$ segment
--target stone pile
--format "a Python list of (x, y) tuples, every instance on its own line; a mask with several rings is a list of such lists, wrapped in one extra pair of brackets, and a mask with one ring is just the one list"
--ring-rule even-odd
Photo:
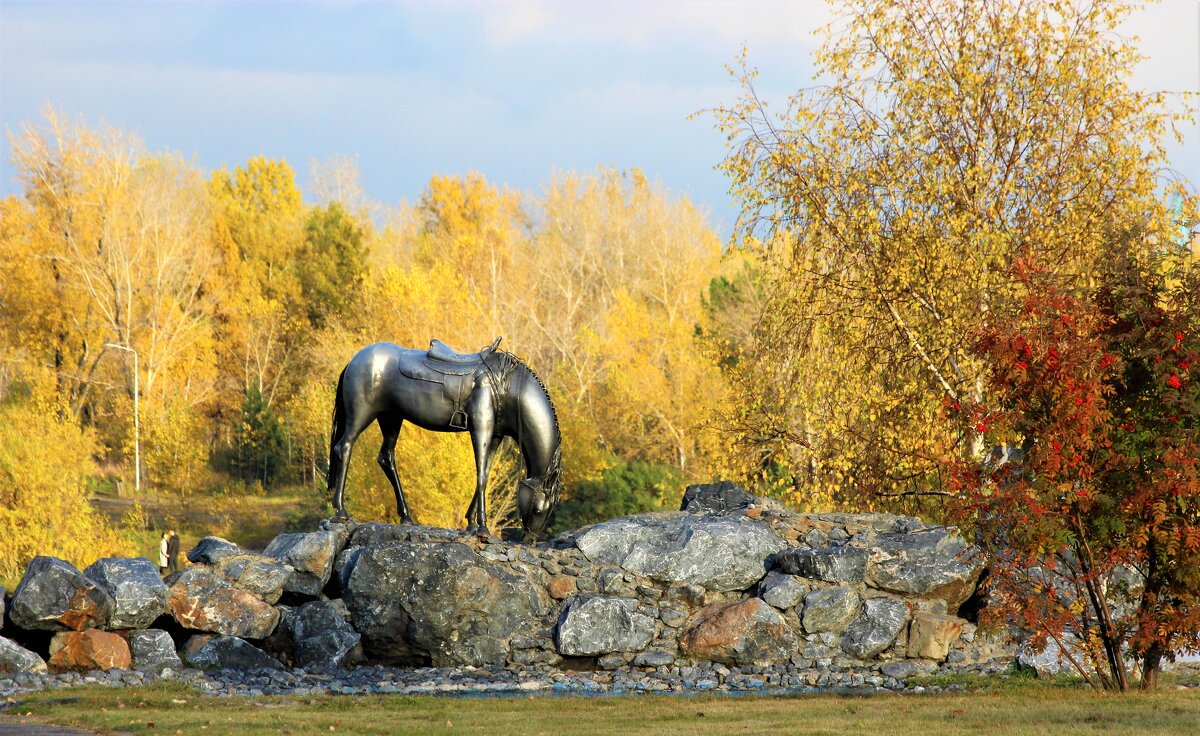
[(487, 668), (515, 672), (609, 671), (609, 682), (666, 682), (665, 689), (711, 680), (724, 688), (728, 672), (749, 673), (782, 687), (838, 686), (840, 682), (891, 685), (908, 677), (940, 671), (994, 671), (1012, 661), (1013, 646), (977, 635), (973, 624), (956, 614), (974, 593), (985, 563), (979, 553), (951, 530), (891, 514), (800, 514), (722, 483), (688, 488), (681, 510), (623, 517), (567, 533), (537, 546), (516, 545), (433, 527), (323, 522), (317, 532), (279, 535), (259, 554), (217, 537), (204, 538), (187, 556), (192, 565), (162, 581), (148, 559), (101, 559), (82, 572), (54, 557), (36, 557), (12, 595), (0, 640), (0, 675), (117, 669), (157, 676), (186, 667), (214, 670), (313, 672), (367, 664), (385, 667)]

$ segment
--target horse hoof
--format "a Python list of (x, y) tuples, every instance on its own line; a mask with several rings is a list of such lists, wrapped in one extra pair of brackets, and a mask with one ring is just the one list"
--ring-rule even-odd
[(412, 516), (407, 516), (401, 518), (399, 523), (403, 525), (416, 525), (415, 521)]
[(474, 524), (470, 524), (466, 527), (465, 531), (467, 535), (476, 535), (479, 529), (478, 525)]
[(490, 531), (486, 526), (479, 526), (474, 532), (475, 536), (480, 539), (489, 541), (494, 540), (494, 537)]

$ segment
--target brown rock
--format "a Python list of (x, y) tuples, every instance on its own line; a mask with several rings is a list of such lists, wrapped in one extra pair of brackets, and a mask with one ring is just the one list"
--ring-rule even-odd
[(575, 594), (576, 590), (576, 583), (574, 577), (566, 575), (557, 575), (552, 577), (547, 585), (547, 589), (549, 593), (554, 599), (563, 600)]
[(787, 660), (791, 656), (797, 645), (795, 634), (784, 618), (773, 608), (758, 598), (751, 598), (740, 602), (713, 605), (701, 611), (699, 621), (680, 641), (681, 652), (694, 659), (719, 661), (738, 664)]
[(745, 511), (745, 516), (752, 518), (756, 518), (761, 517), (763, 513), (761, 508), (750, 508)]
[(50, 669), (56, 671), (78, 670), (78, 671), (119, 669), (127, 669), (131, 667), (131, 653), (126, 640), (117, 634), (94, 629), (79, 632), (71, 631), (56, 634), (51, 641), (49, 665)]
[(269, 636), (277, 625), (280, 617), (279, 611), (249, 592), (230, 587), (220, 578), (200, 567), (192, 567), (167, 579), (171, 586), (168, 592), (166, 611), (184, 628), (244, 638), (259, 639)]
[(914, 615), (909, 627), (907, 656), (911, 658), (919, 658), (937, 660), (945, 660), (952, 644), (959, 637), (966, 622), (959, 618), (926, 611), (918, 611)]

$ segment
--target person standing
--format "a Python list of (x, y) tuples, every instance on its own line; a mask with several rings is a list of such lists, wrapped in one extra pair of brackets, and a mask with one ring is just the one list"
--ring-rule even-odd
[(180, 548), (180, 543), (178, 535), (176, 531), (172, 529), (168, 533), (169, 537), (167, 545), (168, 568), (171, 573), (180, 569), (178, 559)]
[(170, 531), (164, 531), (160, 539), (159, 546), (158, 563), (160, 570), (160, 574), (166, 574), (168, 569), (169, 561), (168, 553), (169, 551), (169, 539)]

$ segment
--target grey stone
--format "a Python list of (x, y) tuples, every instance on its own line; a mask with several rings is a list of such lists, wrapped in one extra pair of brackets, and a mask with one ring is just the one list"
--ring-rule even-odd
[(243, 639), (232, 636), (205, 637), (204, 644), (193, 651), (191, 646), (185, 647), (185, 655), (190, 666), (205, 670), (233, 669), (240, 670), (284, 669), (283, 665), (277, 660)]
[(224, 557), (217, 567), (218, 571), (237, 588), (249, 592), (268, 604), (274, 604), (279, 601), (287, 583), (295, 573), (290, 566), (276, 561), (274, 558), (248, 554)]
[(130, 632), (128, 639), (134, 669), (159, 674), (168, 669), (178, 670), (182, 668), (182, 663), (177, 653), (171, 636), (165, 631), (157, 629), (147, 629)]
[(900, 601), (884, 597), (875, 597), (865, 600), (861, 615), (846, 630), (842, 638), (842, 649), (847, 653), (860, 659), (868, 659), (876, 656), (891, 645), (909, 620), (909, 607)]
[(337, 556), (348, 540), (350, 534), (342, 529), (308, 533), (282, 534), (273, 539), (266, 549), (265, 554), (276, 558), (293, 568), (293, 573), (285, 586), (287, 591), (314, 596), (318, 595), (330, 579)]
[(759, 597), (769, 604), (779, 609), (787, 609), (799, 605), (810, 590), (811, 586), (795, 576), (772, 571), (759, 584)]
[(226, 557), (241, 554), (248, 554), (248, 551), (225, 539), (215, 536), (207, 536), (200, 539), (198, 543), (188, 552), (187, 559), (194, 564), (201, 564), (212, 565), (216, 564)]
[(670, 665), (674, 663), (675, 659), (675, 655), (669, 652), (654, 650), (650, 650), (637, 654), (633, 660), (633, 665), (641, 667), (657, 667)]
[(408, 541), (426, 542), (455, 541), (464, 537), (465, 533), (461, 531), (421, 525), (395, 524), (387, 524), (375, 522), (359, 524), (353, 531), (346, 546), (373, 546), (395, 541)]
[(6, 590), (4, 586), (0, 585), (0, 630), (3, 630), (4, 624), (6, 605)]
[(508, 641), (517, 634), (526, 632), (541, 603), (530, 581), (511, 575), (464, 546), (456, 543), (390, 542), (363, 549), (349, 577), (344, 596), (355, 629), (363, 635), (364, 650), (372, 657), (388, 658), (428, 657), (434, 666), (502, 664), (509, 650)]
[(364, 549), (364, 546), (348, 546), (340, 552), (335, 561), (330, 586), (331, 594), (344, 595), (349, 578), (358, 559)]
[[(1034, 647), (1031, 640), (1026, 640), (1017, 652), (1017, 662), (1020, 666), (1034, 670), (1039, 678), (1051, 678), (1065, 671), (1074, 672), (1074, 668), (1062, 647), (1053, 639), (1047, 639), (1045, 645), (1039, 649)], [(1079, 661), (1086, 661), (1086, 656), (1077, 637), (1072, 632), (1065, 632), (1061, 638), (1068, 652)]]
[(975, 589), (984, 566), (984, 556), (979, 550), (958, 535), (945, 528), (936, 527), (908, 533), (887, 533), (878, 535), (867, 565), (866, 582), (877, 589), (918, 597), (945, 599), (950, 611), (954, 611), (971, 596)]
[(46, 662), (35, 653), (24, 648), (7, 638), (0, 637), (0, 675), (13, 675), (20, 673), (47, 672), (48, 668)]
[(343, 616), (344, 605), (340, 607), (331, 601), (311, 601), (300, 606), (294, 610), (288, 618), (294, 637), (297, 642), (316, 636), (326, 631), (353, 631), (352, 627)]
[(923, 676), (931, 674), (937, 669), (937, 664), (930, 661), (906, 659), (883, 664), (880, 668), (881, 673), (887, 676), (902, 680), (915, 676)]
[(869, 555), (865, 549), (851, 546), (836, 546), (821, 549), (792, 548), (778, 555), (776, 559), (779, 569), (784, 573), (836, 583), (859, 582), (863, 581)]
[(296, 642), (295, 665), (310, 669), (315, 668), (335, 668), (350, 667), (362, 661), (363, 657), (360, 634), (351, 630), (328, 630)]
[(30, 630), (47, 630), (51, 631), (74, 630), (81, 631), (92, 627), (103, 628), (108, 624), (114, 604), (111, 596), (101, 587), (86, 577), (72, 565), (60, 559), (46, 556), (37, 556), (28, 565), (12, 599), (9, 617), (16, 626)]
[(750, 507), (756, 502), (756, 498), (731, 481), (720, 481), (715, 483), (690, 485), (686, 489), (679, 510), (697, 514), (709, 514), (721, 516)]
[(655, 628), (654, 619), (637, 611), (637, 600), (596, 595), (572, 597), (564, 606), (559, 619), (556, 635), (557, 651), (564, 656), (593, 656), (614, 652), (632, 652), (642, 650), (654, 636)]
[(141, 629), (147, 627), (164, 612), (168, 590), (159, 574), (158, 568), (146, 557), (133, 558), (101, 558), (84, 570), (83, 574), (107, 592), (113, 600), (113, 608), (107, 627), (114, 629)]
[(858, 591), (848, 585), (835, 588), (821, 589), (810, 592), (806, 597), (802, 620), (804, 628), (808, 633), (829, 632), (840, 632), (859, 616), (862, 606), (862, 599)]
[(740, 516), (717, 517), (679, 512), (662, 512), (624, 517), (596, 524), (575, 538), (576, 546), (594, 563), (619, 565), (629, 571), (665, 583), (688, 583), (714, 591), (746, 590), (765, 575), (768, 557), (787, 546), (764, 523)]

